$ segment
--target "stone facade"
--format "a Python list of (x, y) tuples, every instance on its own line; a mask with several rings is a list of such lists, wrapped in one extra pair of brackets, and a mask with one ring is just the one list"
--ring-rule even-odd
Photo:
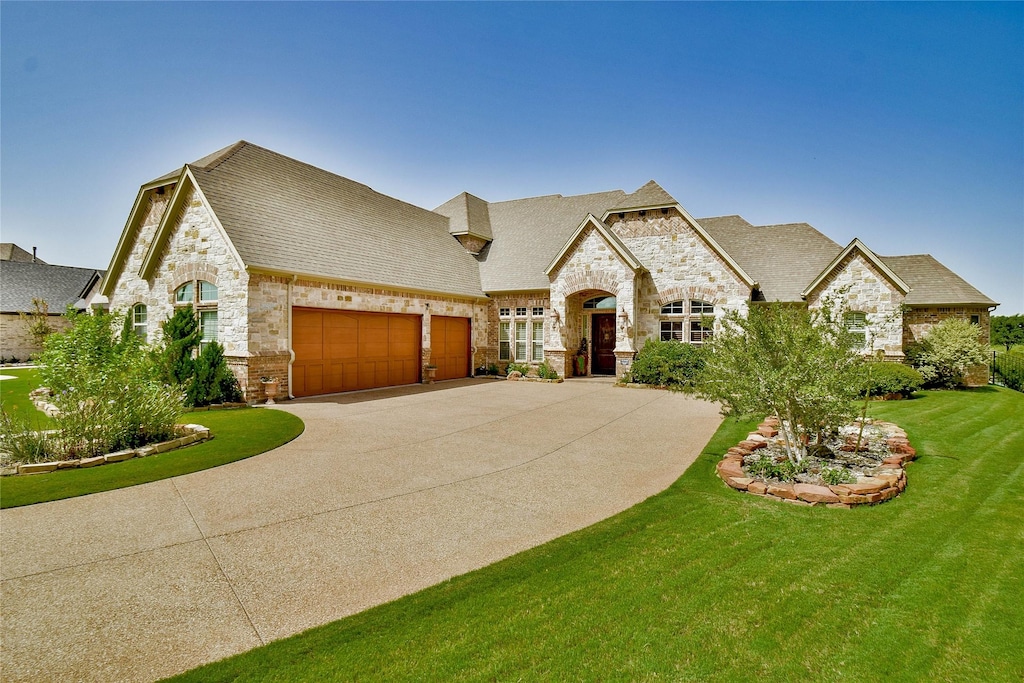
[(903, 355), (903, 318), (902, 307), (904, 296), (872, 263), (859, 252), (854, 251), (835, 268), (807, 298), (809, 308), (818, 308), (828, 299), (835, 299), (849, 312), (861, 312), (865, 314), (867, 325), (865, 354), (882, 349), (888, 359), (901, 359)]

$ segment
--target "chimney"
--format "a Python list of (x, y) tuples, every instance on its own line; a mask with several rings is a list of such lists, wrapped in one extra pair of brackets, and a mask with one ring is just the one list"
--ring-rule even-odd
[(36, 263), (37, 261), (37, 247), (33, 245), (33, 248), (32, 263)]

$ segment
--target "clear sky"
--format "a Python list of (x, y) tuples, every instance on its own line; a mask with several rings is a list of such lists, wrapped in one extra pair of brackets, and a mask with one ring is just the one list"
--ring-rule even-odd
[(379, 191), (431, 209), (464, 190), (491, 201), (531, 196), (635, 189), (653, 177), (697, 217), (739, 213), (754, 224), (808, 222), (842, 245), (857, 236), (879, 255), (930, 253), (1001, 304), (998, 314), (1024, 313), (1024, 3), (800, 3), (509, 4), (493, 3), (3, 3), (0, 9), (0, 239), (38, 250), (49, 263), (106, 268), (140, 184), (242, 138), (369, 185)]

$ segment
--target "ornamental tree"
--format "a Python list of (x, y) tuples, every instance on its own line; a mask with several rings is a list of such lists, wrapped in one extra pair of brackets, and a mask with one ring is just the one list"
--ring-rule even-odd
[(1024, 345), (1024, 315), (1014, 315), (1010, 316), (992, 316), (991, 321), (991, 338), (993, 344), (1001, 344), (1005, 346), (1006, 351), (1010, 351), (1014, 345)]
[(722, 320), (722, 328), (711, 341), (704, 374), (697, 390), (704, 398), (720, 402), (724, 415), (762, 415), (773, 412), (780, 420), (780, 428), (789, 460), (795, 465), (802, 461), (811, 442), (820, 443), (826, 433), (835, 431), (852, 417), (854, 410), (853, 400), (860, 390), (858, 369), (862, 360), (852, 349), (855, 341), (842, 323), (841, 311), (833, 300), (826, 300), (820, 309), (811, 310), (778, 302), (752, 305), (746, 317), (732, 310)]
[(981, 332), (979, 326), (957, 318), (947, 318), (930, 329), (921, 342), (907, 352), (913, 366), (917, 368), (929, 385), (950, 388), (954, 388), (962, 384), (965, 377), (972, 367), (985, 364), (988, 359), (987, 350), (980, 340)]

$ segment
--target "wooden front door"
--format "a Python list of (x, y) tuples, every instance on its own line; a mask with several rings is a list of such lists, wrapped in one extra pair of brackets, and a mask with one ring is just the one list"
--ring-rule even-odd
[(616, 341), (615, 316), (612, 312), (608, 314), (595, 314), (591, 315), (592, 327), (592, 374), (614, 375), (616, 371), (614, 350)]

